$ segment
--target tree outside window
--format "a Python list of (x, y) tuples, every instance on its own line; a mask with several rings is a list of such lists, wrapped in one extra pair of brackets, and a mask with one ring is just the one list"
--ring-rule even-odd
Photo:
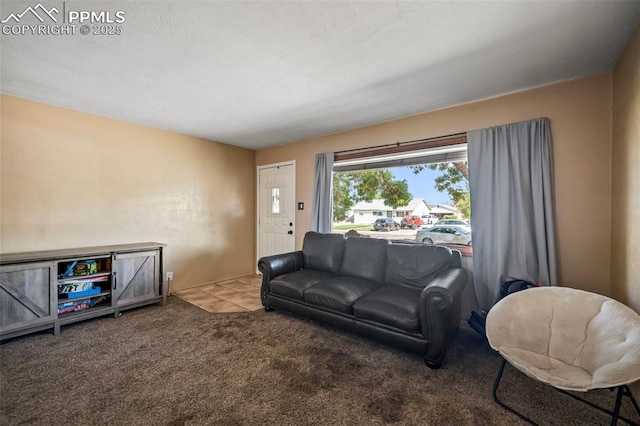
[[(392, 171), (388, 169), (380, 169), (350, 172), (337, 172), (333, 174), (333, 221), (340, 222), (347, 220), (351, 208), (360, 201), (370, 202), (376, 199), (382, 199), (386, 205), (395, 209), (407, 206), (413, 197), (409, 190), (407, 181), (396, 179)], [(433, 182), (434, 187), (437, 191), (447, 195), (464, 218), (470, 218), (470, 200), (467, 162), (456, 162), (454, 163), (442, 163), (413, 166), (409, 166), (413, 173), (417, 175), (426, 170), (439, 171), (440, 175), (435, 178)], [(371, 212), (375, 215), (379, 212)]]

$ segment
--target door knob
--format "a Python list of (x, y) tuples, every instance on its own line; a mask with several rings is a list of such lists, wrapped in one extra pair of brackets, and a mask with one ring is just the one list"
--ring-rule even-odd
[(292, 229), (291, 231), (290, 229), (288, 232), (289, 235), (292, 235), (293, 233)]

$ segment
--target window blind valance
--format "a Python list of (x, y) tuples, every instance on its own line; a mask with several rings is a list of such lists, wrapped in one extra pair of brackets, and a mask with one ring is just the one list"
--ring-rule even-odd
[(345, 159), (339, 160), (340, 156), (336, 154), (336, 160), (334, 163), (334, 172), (344, 172), (407, 166), (448, 162), (467, 161), (467, 143), (459, 143), (454, 145), (439, 146), (428, 148), (370, 156), (358, 158)]

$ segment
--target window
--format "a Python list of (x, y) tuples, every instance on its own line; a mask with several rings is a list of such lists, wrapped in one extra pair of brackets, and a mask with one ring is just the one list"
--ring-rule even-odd
[(280, 189), (278, 188), (272, 188), (271, 207), (271, 213), (274, 214), (279, 214), (280, 212)]
[[(371, 237), (416, 241), (418, 228), (432, 225), (442, 216), (448, 215), (466, 218), (470, 216), (470, 201), (468, 184), (467, 155), (467, 142), (466, 133), (444, 137), (395, 143), (368, 148), (349, 150), (335, 153), (333, 171), (334, 193), (334, 222), (354, 222), (354, 225), (365, 225), (352, 215), (340, 214), (341, 211), (348, 212), (351, 205), (372, 203), (361, 200), (374, 191), (376, 204), (397, 198), (413, 197), (406, 207), (390, 205), (386, 208), (372, 212), (374, 218), (387, 217), (399, 222), (402, 234), (385, 234), (372, 232)], [(416, 189), (415, 175), (421, 175), (428, 186), (428, 178), (432, 180), (430, 191), (420, 188)], [(404, 216), (423, 216), (421, 224), (409, 226), (401, 222)], [(450, 228), (446, 230), (437, 230), (438, 234), (446, 238), (452, 237), (455, 231)], [(385, 193), (375, 191), (376, 181), (379, 188), (387, 188)], [(337, 198), (335, 187), (341, 191)], [(362, 232), (368, 234), (369, 230), (361, 228)], [(345, 207), (340, 209), (341, 201)], [(345, 199), (354, 204), (345, 203)]]

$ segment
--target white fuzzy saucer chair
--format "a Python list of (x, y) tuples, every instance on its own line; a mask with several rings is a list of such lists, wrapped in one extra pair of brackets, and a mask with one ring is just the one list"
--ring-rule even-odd
[[(537, 287), (514, 293), (500, 300), (488, 313), (486, 327), (488, 341), (493, 349), (499, 352), (503, 360), (493, 387), (493, 396), (496, 403), (531, 424), (536, 423), (504, 404), (497, 398), (497, 389), (507, 361), (526, 375), (549, 385), (577, 399), (612, 415), (612, 426), (620, 419), (632, 425), (640, 421), (640, 408), (627, 385), (640, 379), (640, 316), (630, 308), (608, 297), (580, 290), (560, 287)], [(617, 388), (616, 402), (613, 411), (607, 410), (565, 391), (586, 392), (590, 389)], [(620, 406), (624, 395), (629, 398), (639, 418), (635, 421), (620, 416)]]

